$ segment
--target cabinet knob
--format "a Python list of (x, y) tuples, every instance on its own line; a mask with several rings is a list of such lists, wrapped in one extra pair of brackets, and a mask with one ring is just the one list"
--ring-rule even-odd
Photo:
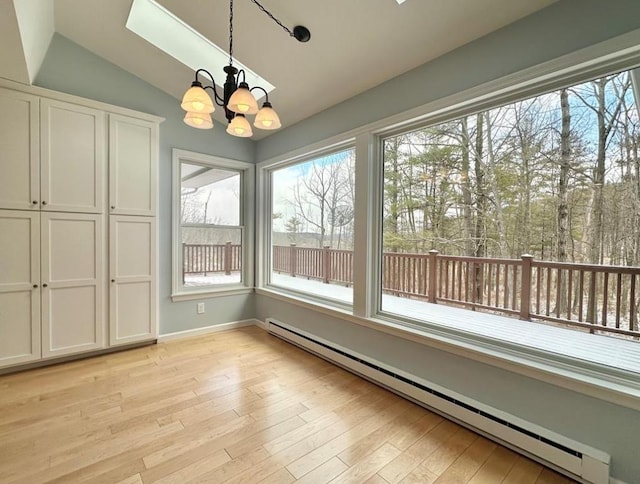
[(111, 205), (110, 209), (111, 208), (113, 211), (116, 207), (113, 205)]
[(111, 279), (111, 282), (114, 283), (116, 282), (115, 279)]
[(48, 287), (48, 284), (47, 283), (43, 283), (42, 286), (44, 288)]
[(38, 203), (38, 201), (37, 200), (33, 200), (32, 203), (33, 205), (37, 205)]
[(33, 288), (36, 289), (34, 288), (38, 288), (38, 284), (33, 284)]
[(47, 205), (47, 202), (45, 201), (40, 202), (43, 204), (41, 205)]

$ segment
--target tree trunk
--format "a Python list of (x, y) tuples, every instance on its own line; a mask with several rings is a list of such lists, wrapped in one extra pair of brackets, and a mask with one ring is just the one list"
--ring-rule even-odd
[(475, 245), (473, 239), (474, 230), (472, 206), (472, 196), (470, 174), (470, 140), (468, 128), (468, 119), (465, 117), (461, 119), (461, 138), (462, 158), (461, 171), (462, 185), (461, 189), (462, 193), (463, 209), (465, 255), (470, 256), (474, 255), (475, 250)]
[[(567, 89), (562, 89), (560, 93), (562, 118), (561, 139), (560, 167), (558, 183), (558, 187), (557, 240), (557, 260), (560, 262), (567, 262), (567, 248), (569, 241), (569, 222), (568, 189), (569, 174), (571, 167), (571, 146), (570, 142), (571, 126), (571, 119), (569, 99)], [(567, 303), (567, 285), (566, 278), (562, 278), (561, 285), (561, 299), (556, 303), (560, 305), (560, 312), (565, 314)]]
[[(474, 257), (486, 257), (486, 226), (487, 204), (487, 196), (485, 186), (485, 168), (483, 162), (484, 141), (483, 124), (484, 117), (481, 113), (476, 116), (476, 135), (475, 148), (474, 167), (476, 182), (476, 215), (474, 231), (475, 248), (474, 253)], [(474, 288), (473, 301), (482, 303), (482, 274), (483, 266), (476, 264), (473, 271)]]

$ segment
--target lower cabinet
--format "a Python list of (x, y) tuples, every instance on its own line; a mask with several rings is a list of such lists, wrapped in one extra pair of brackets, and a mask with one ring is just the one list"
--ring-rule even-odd
[[(17, 210), (0, 210), (0, 368), (51, 358), (97, 350), (108, 347), (157, 339), (156, 306), (156, 229), (154, 217), (136, 216), (109, 216), (109, 238), (105, 233), (105, 215), (53, 212), (32, 212)], [(105, 297), (109, 299), (107, 316)]]
[(155, 259), (156, 235), (155, 218), (142, 216), (121, 216), (111, 215), (110, 220), (110, 247), (109, 254), (110, 276), (110, 289), (109, 293), (110, 305), (110, 346), (121, 345), (157, 338), (156, 309), (156, 294)]
[(103, 280), (103, 216), (90, 214), (60, 213), (43, 213), (41, 215), (41, 284), (42, 310), (42, 357), (59, 356), (98, 349), (104, 347)]
[(40, 214), (23, 211), (0, 210), (0, 367), (29, 362), (41, 359), (40, 278)]

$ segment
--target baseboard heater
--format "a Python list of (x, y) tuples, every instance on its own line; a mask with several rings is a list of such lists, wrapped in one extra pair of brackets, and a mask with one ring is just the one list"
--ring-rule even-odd
[(266, 318), (267, 328), (269, 333), (319, 356), (444, 416), (526, 456), (540, 462), (577, 481), (596, 484), (610, 484), (609, 470), (610, 456), (601, 451), (579, 443), (533, 424), (457, 394), (434, 384), (364, 356), (274, 319)]

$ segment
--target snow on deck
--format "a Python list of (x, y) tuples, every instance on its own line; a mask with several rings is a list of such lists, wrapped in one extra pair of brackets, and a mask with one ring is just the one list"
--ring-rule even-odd
[[(474, 311), (402, 297), (382, 295), (382, 310), (386, 313), (391, 313), (451, 329), (517, 345), (550, 352), (567, 357), (640, 374), (640, 342), (601, 334), (591, 334), (586, 331), (560, 327), (539, 322), (526, 321), (493, 314)], [(353, 302), (353, 288), (334, 284), (325, 284), (320, 281), (274, 273), (271, 277), (271, 284), (290, 290), (312, 294), (327, 299), (349, 304)]]

